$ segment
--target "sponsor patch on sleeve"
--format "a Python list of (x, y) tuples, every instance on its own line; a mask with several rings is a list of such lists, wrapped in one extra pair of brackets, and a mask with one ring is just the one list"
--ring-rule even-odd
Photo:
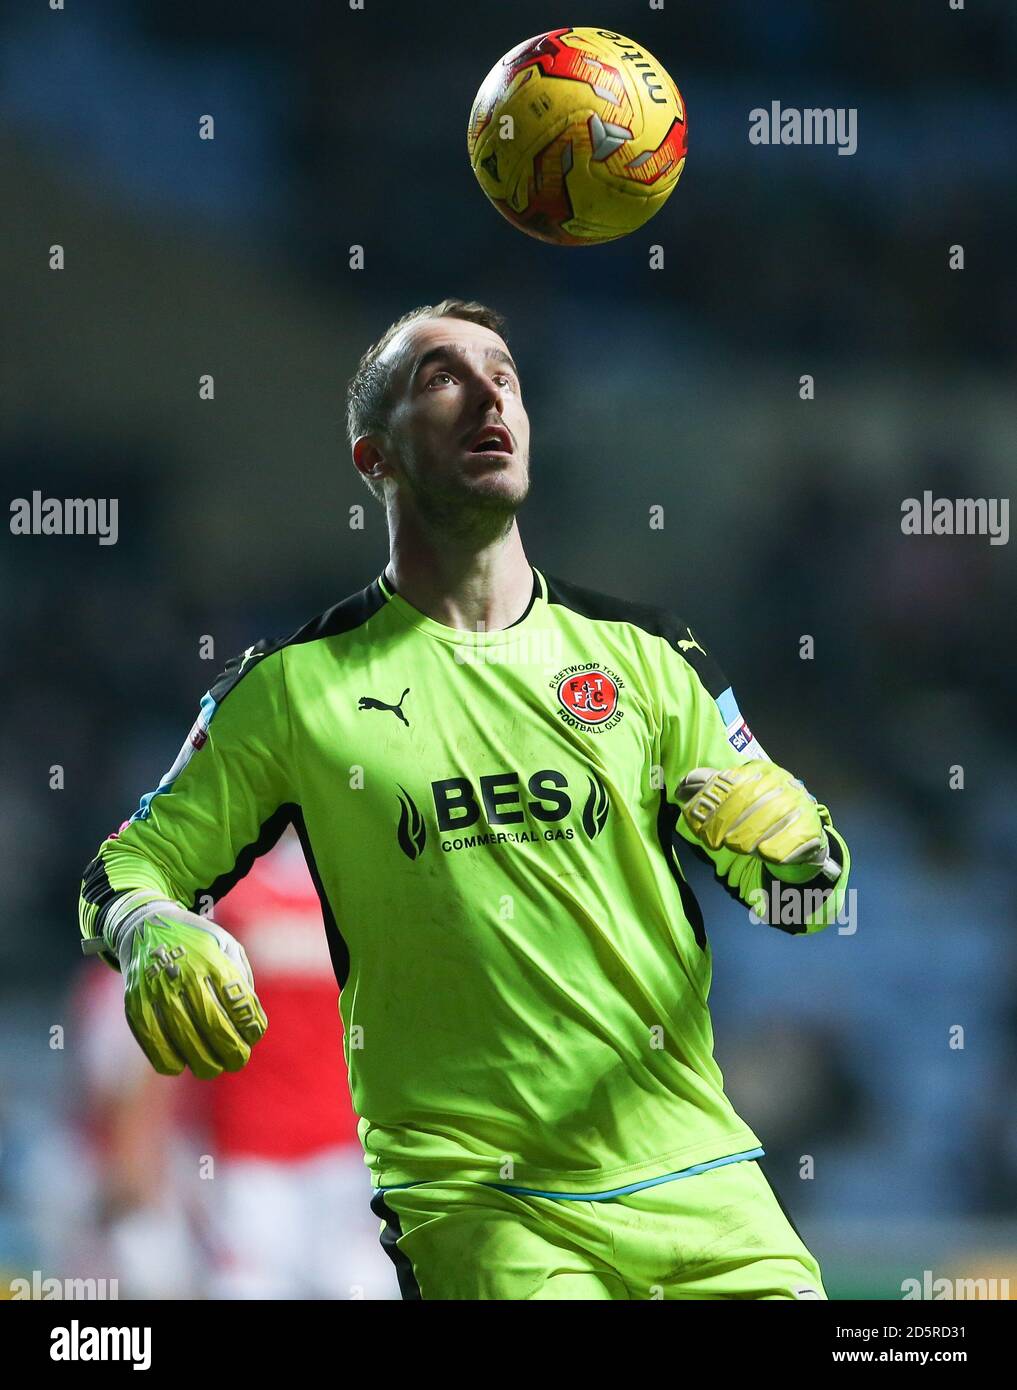
[(727, 739), (735, 753), (744, 759), (768, 759), (768, 756), (756, 739), (740, 711), (733, 691), (730, 687), (717, 697), (717, 705), (725, 724)]
[[(217, 706), (210, 693), (206, 693), (201, 702), (200, 711), (172, 765), (163, 776), (158, 787), (153, 791), (143, 795), (139, 806), (128, 822), (147, 819), (151, 812), (151, 803), (156, 796), (170, 792), (177, 778), (186, 766), (195, 752), (204, 747), (208, 738), (208, 728)], [(118, 835), (125, 828), (122, 824)]]

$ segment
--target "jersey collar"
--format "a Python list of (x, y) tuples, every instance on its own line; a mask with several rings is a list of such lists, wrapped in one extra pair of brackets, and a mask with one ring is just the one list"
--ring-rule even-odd
[(547, 588), (543, 574), (531, 565), (533, 587), (529, 604), (521, 616), (506, 628), (489, 631), (477, 631), (453, 628), (438, 622), (414, 607), (399, 592), (384, 570), (377, 578), (378, 587), (393, 610), (411, 626), (451, 645), (496, 646), (515, 640), (515, 630), (533, 620), (535, 609), (546, 602)]

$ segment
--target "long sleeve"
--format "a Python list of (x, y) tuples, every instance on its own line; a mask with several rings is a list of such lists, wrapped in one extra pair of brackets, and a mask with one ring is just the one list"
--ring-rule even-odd
[[(676, 628), (661, 648), (662, 743), (661, 750), (667, 801), (677, 807), (677, 788), (686, 774), (697, 767), (730, 768), (745, 760), (768, 758), (741, 714), (733, 690), (718, 666), (688, 627)], [(695, 838), (680, 815), (675, 829), (699, 857), (710, 861), (717, 877), (730, 892), (772, 925), (794, 934), (818, 931), (838, 918), (847, 891), (850, 857), (845, 841), (833, 827), (829, 810), (817, 801), (817, 809), (830, 841), (831, 858), (842, 867), (835, 884), (811, 868), (780, 868), (777, 887), (781, 909), (776, 921), (771, 911), (776, 878), (759, 858), (724, 849), (711, 851)]]
[[(137, 906), (146, 900), (171, 899), (192, 910), (200, 910), (204, 897), (218, 898), (246, 873), (254, 859), (273, 845), (292, 816), (296, 800), (283, 657), (277, 643), (259, 642), (231, 661), (201, 701), (199, 714), (174, 762), (155, 790), (146, 794), (132, 817), (103, 841), (84, 873), (79, 900), (79, 926), (83, 938), (100, 938), (111, 906), (128, 894)], [(110, 964), (117, 964), (109, 952), (101, 952)]]

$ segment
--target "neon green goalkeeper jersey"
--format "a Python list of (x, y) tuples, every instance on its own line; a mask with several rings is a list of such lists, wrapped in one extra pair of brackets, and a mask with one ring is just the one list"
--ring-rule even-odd
[[(96, 937), (116, 895), (138, 889), (200, 911), (228, 890), (293, 821), (319, 894), (337, 977), (352, 1098), (375, 1186), (458, 1178), (575, 1194), (602, 1192), (758, 1147), (759, 1141), (724, 1095), (707, 1003), (712, 960), (699, 906), (683, 874), (682, 860), (695, 851), (678, 816), (676, 788), (687, 771), (765, 756), (743, 720), (730, 689), (692, 630), (672, 613), (585, 591), (534, 570), (533, 596), (525, 614), (507, 629), (480, 633), (447, 627), (414, 609), (383, 575), (285, 639), (252, 644), (214, 683), (172, 768), (85, 870), (80, 909), (82, 934)], [(711, 855), (719, 877), (744, 900), (771, 880), (760, 860), (722, 850)], [(848, 868), (844, 842), (830, 833), (832, 852), (844, 866), (833, 897), (843, 898)]]

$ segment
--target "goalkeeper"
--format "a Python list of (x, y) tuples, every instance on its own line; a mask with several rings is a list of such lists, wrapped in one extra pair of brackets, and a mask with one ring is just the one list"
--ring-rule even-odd
[[(671, 600), (649, 607), (577, 587), (529, 564), (515, 517), (529, 489), (529, 424), (517, 369), (493, 310), (452, 299), (403, 317), (364, 355), (348, 390), (348, 423), (355, 467), (388, 514), (392, 557), (376, 579), (284, 639), (253, 643), (212, 685), (176, 761), (117, 834), (106, 838), (84, 874), (79, 913), (84, 946), (124, 972), (127, 1018), (154, 1068), (206, 1077), (243, 1066), (267, 1026), (245, 956), (207, 911), (292, 824), (298, 833), (318, 892), (340, 996), (346, 1062), (381, 1235), (407, 1299), (823, 1299), (820, 1271), (759, 1167), (763, 1146), (724, 1094), (707, 1002), (713, 963), (703, 914), (684, 871), (688, 854), (703, 856), (729, 891), (779, 929), (806, 935), (834, 921), (846, 891), (850, 858), (825, 806), (763, 752), (742, 718), (731, 687)], [(772, 889), (780, 892), (780, 918), (765, 908)]]

